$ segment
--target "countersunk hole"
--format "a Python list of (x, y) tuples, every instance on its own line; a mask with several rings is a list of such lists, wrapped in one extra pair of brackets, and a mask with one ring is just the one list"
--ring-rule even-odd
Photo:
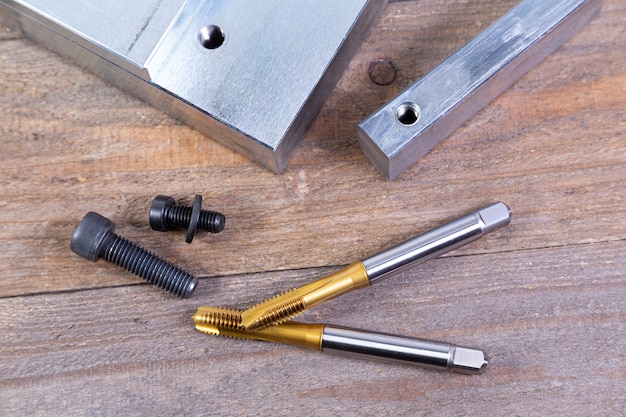
[(396, 113), (396, 118), (401, 124), (409, 126), (414, 124), (418, 121), (420, 117), (421, 111), (418, 105), (414, 103), (403, 103), (397, 108)]
[(223, 30), (219, 26), (213, 25), (209, 25), (204, 27), (199, 31), (198, 38), (202, 46), (207, 49), (215, 49), (220, 47), (224, 43), (225, 37)]

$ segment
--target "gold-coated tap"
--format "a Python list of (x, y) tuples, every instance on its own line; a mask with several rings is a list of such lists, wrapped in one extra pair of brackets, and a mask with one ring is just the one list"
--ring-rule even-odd
[(368, 286), (401, 271), (434, 258), (477, 239), (487, 233), (502, 227), (510, 222), (510, 209), (503, 203), (499, 202), (452, 221), (360, 261), (356, 261), (345, 268), (331, 275), (299, 288), (290, 290), (260, 303), (242, 312), (240, 326), (247, 331), (255, 330), (282, 323), (301, 313), (306, 309), (355, 289)]
[(306, 309), (314, 306), (343, 294), (352, 290), (371, 285), (365, 268), (361, 262), (357, 261), (344, 269), (302, 287), (290, 290), (256, 305), (244, 311), (241, 315), (241, 326), (248, 330), (260, 329), (273, 325), (282, 323), (301, 313)]
[(249, 332), (242, 329), (239, 323), (241, 322), (241, 311), (216, 307), (199, 307), (196, 313), (192, 316), (197, 330), (213, 335), (244, 339), (268, 341), (301, 346), (317, 350), (321, 350), (321, 339), (324, 325), (320, 324), (312, 324), (293, 322), (288, 322), (281, 325)]
[(192, 317), (195, 323), (199, 323), (213, 326), (217, 328), (232, 329), (242, 329), (241, 324), (241, 311), (233, 309), (217, 307), (206, 307), (200, 306)]
[(268, 341), (296, 345), (324, 352), (333, 353), (362, 358), (369, 358), (418, 366), (433, 369), (473, 374), (481, 373), (489, 363), (482, 351), (453, 345), (446, 343), (395, 336), (321, 324), (313, 324), (290, 321), (263, 329), (247, 331), (240, 327), (241, 311), (216, 307), (199, 307), (196, 313), (192, 316), (197, 330), (212, 335), (243, 339)]

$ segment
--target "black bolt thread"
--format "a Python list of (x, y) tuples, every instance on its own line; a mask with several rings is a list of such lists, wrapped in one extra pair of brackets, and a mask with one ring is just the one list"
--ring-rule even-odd
[(197, 283), (197, 279), (188, 273), (159, 258), (155, 255), (119, 236), (112, 234), (112, 240), (105, 250), (102, 256), (109, 261), (143, 278), (153, 284), (182, 298), (189, 297), (193, 291)]
[[(212, 233), (218, 233), (223, 231), (225, 223), (225, 216), (221, 213), (213, 211), (201, 210), (197, 226), (198, 229)], [(192, 207), (176, 206), (171, 206), (165, 213), (165, 221), (168, 226), (172, 226), (180, 228), (187, 228), (191, 221), (192, 211)]]

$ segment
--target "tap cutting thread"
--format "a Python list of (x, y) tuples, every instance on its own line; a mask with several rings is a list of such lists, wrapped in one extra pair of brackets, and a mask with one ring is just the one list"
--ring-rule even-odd
[(237, 310), (217, 307), (199, 307), (196, 312), (192, 317), (194, 322), (228, 329), (241, 329), (241, 312)]
[(290, 290), (262, 302), (242, 312), (242, 327), (248, 330), (261, 329), (276, 324), (280, 324), (302, 313), (308, 308), (352, 290), (370, 285), (366, 270), (361, 262), (357, 261), (345, 268), (324, 278), (320, 279), (302, 287)]

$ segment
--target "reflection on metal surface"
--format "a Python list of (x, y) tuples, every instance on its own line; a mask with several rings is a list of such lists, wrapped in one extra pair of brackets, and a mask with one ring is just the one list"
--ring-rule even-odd
[(443, 342), (429, 341), (384, 334), (367, 332), (347, 328), (330, 326), (326, 325), (322, 337), (322, 351), (352, 357), (368, 359), (373, 358), (395, 363), (419, 366), (424, 368), (449, 371), (468, 374), (478, 374), (483, 372), (489, 363), (483, 351), (464, 347), (459, 347)]
[(565, 0), (557, 1), (535, 0), (524, 0), (475, 38), (403, 92), (359, 124), (359, 139), (363, 151), (379, 171), (389, 180), (394, 179), (442, 140), (546, 57), (596, 15), (601, 8), (601, 0)]
[(113, 83), (217, 140), (276, 172), (283, 171), (295, 147), (327, 98), (365, 34), (386, 4), (386, 0), (251, 0), (244, 3), (219, 0), (147, 0), (130, 4), (127, 0), (66, 0), (59, 2), (44, 0), (0, 0), (0, 16), (6, 24), (19, 28), (22, 32), (56, 52), (70, 58)]
[(505, 203), (498, 202), (442, 225), (368, 257), (362, 260), (371, 284), (375, 283), (408, 269), (449, 252), (474, 241), (487, 234), (509, 224), (511, 219), (511, 210)]

